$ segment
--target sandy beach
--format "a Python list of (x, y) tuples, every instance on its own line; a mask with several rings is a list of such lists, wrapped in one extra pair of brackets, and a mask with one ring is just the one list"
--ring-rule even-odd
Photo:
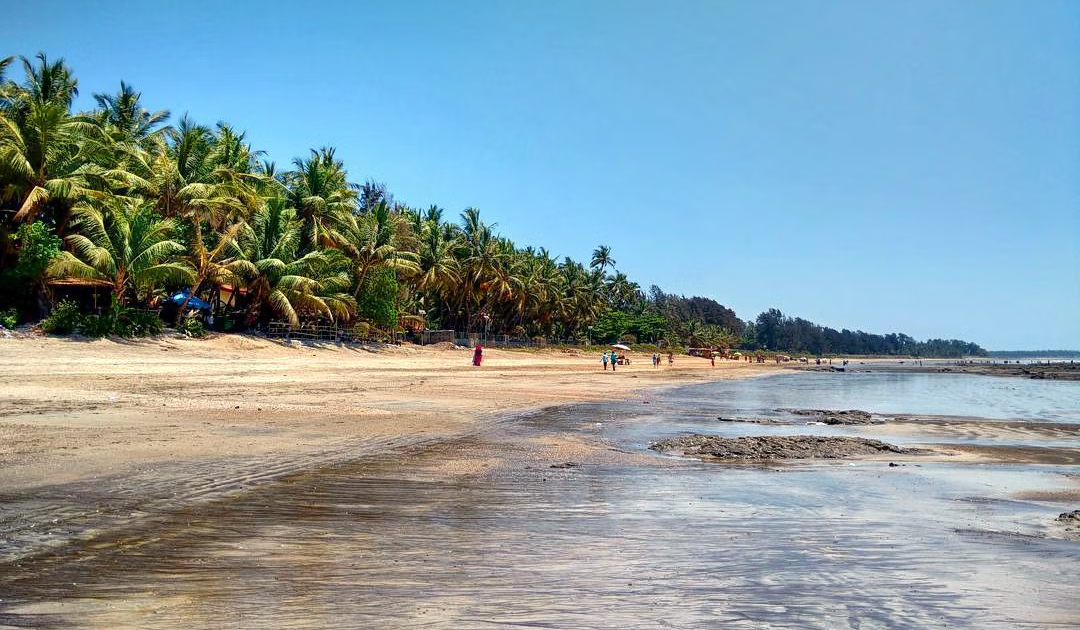
[[(438, 443), (481, 432), (493, 418), (566, 403), (643, 398), (657, 388), (722, 379), (745, 378), (788, 371), (792, 366), (702, 359), (680, 355), (673, 366), (652, 367), (648, 354), (631, 354), (631, 365), (605, 372), (595, 351), (547, 349), (533, 352), (487, 349), (480, 369), (470, 366), (471, 350), (449, 347), (315, 345), (228, 334), (198, 341), (177, 335), (139, 341), (81, 340), (45, 337), (0, 340), (0, 493), (12, 496), (63, 484), (93, 483), (99, 490), (122, 489), (133, 499), (148, 500), (167, 494), (172, 502), (205, 500), (328, 463), (350, 460), (405, 447)], [(862, 428), (863, 433), (883, 439), (915, 436), (936, 449), (936, 458), (975, 458), (982, 461), (1073, 461), (1076, 449), (1032, 449), (943, 445), (934, 438), (964, 434), (1007, 443), (1034, 433), (1067, 438), (1075, 435), (1075, 425), (983, 422), (963, 418), (897, 418), (885, 425)], [(0, 518), (9, 525), (24, 516), (9, 508)]]
[[(493, 416), (571, 402), (624, 398), (647, 389), (713, 379), (749, 377), (778, 370), (773, 366), (721, 360), (714, 369), (705, 358), (678, 357), (673, 367), (652, 368), (648, 355), (631, 355), (632, 365), (605, 372), (596, 352), (486, 350), (482, 368), (470, 366), (471, 350), (412, 346), (368, 347), (290, 344), (257, 337), (223, 335), (201, 341), (174, 335), (139, 341), (88, 341), (43, 337), (0, 340), (0, 494), (12, 497), (63, 485), (91, 483), (106, 494), (111, 489), (131, 500), (122, 509), (168, 498), (171, 505), (214, 498), (302, 470), (411, 445), (442, 441), (476, 432)], [(55, 506), (40, 513), (10, 501), (0, 517), (0, 530), (19, 530), (35, 519), (66, 518), (75, 533), (81, 514), (99, 518), (105, 507), (66, 501), (65, 514), (57, 517)]]

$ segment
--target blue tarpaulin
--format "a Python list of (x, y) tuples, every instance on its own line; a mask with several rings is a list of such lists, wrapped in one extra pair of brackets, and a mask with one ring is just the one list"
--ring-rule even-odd
[[(212, 310), (211, 305), (207, 302), (196, 297), (191, 297), (187, 303), (187, 308), (202, 310)], [(190, 290), (185, 290), (175, 294), (169, 299), (178, 306), (183, 304), (190, 294)]]

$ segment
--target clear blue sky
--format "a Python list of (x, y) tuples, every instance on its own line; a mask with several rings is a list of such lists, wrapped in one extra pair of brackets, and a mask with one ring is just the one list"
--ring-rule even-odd
[(90, 107), (92, 92), (114, 91), (122, 78), (143, 92), (145, 103), (209, 123), (224, 120), (248, 131), (249, 139), (281, 165), (324, 143), (337, 146), (355, 181), (378, 179), (410, 205), (439, 204), (453, 217), (470, 205), (519, 244), (545, 245), (555, 253), (586, 260), (595, 244), (611, 244), (619, 268), (645, 287), (714, 297), (746, 319), (771, 306), (837, 328), (970, 339), (993, 349), (1080, 348), (1080, 2), (1073, 0), (648, 2), (551, 1), (58, 3), (5, 2), (0, 55), (46, 53), (68, 60), (80, 78), (81, 106)]

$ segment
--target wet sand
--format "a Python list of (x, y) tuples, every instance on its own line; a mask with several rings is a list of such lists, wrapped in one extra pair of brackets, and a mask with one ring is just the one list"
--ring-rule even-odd
[(0, 627), (85, 628), (537, 628), (962, 628), (997, 629), (1073, 627), (1080, 620), (1072, 597), (1080, 569), (1080, 545), (1053, 537), (1055, 524), (1040, 525), (1032, 506), (999, 494), (1003, 479), (1011, 488), (1064, 484), (1060, 471), (973, 470), (935, 463), (892, 468), (884, 461), (740, 468), (648, 455), (620, 439), (620, 429), (640, 400), (555, 407), (490, 423), (485, 432), (307, 470), (243, 492), (160, 512), (51, 553), (23, 559), (0, 577)]

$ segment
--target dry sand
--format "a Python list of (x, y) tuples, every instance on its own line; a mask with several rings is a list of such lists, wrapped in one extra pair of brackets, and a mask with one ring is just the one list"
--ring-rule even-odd
[(223, 335), (203, 340), (167, 336), (141, 341), (81, 341), (57, 338), (2, 339), (0, 347), (0, 493), (18, 493), (45, 486), (91, 481), (107, 484), (138, 484), (137, 478), (168, 467), (172, 475), (205, 475), (211, 469), (217, 484), (209, 493), (229, 490), (232, 484), (250, 484), (325, 462), (407, 444), (448, 438), (476, 431), (493, 415), (569, 402), (630, 396), (647, 388), (713, 379), (746, 377), (777, 371), (773, 366), (721, 360), (714, 369), (705, 358), (678, 357), (674, 367), (653, 368), (647, 355), (631, 355), (632, 365), (604, 372), (598, 352), (485, 350), (484, 366), (472, 368), (470, 350), (411, 346), (366, 348), (344, 346), (287, 344), (258, 337)]

